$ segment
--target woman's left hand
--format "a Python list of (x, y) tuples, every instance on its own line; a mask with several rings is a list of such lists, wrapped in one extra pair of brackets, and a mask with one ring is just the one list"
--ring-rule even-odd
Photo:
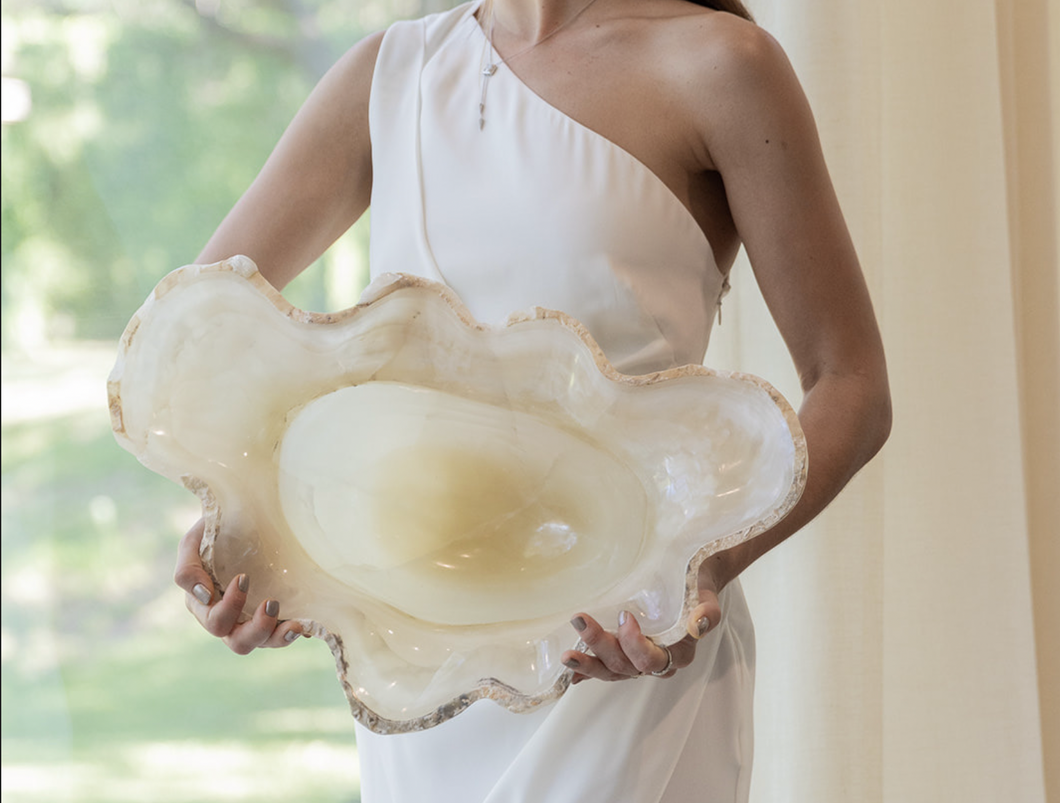
[(721, 617), (721, 610), (718, 598), (720, 587), (718, 573), (719, 561), (709, 559), (702, 564), (698, 579), (699, 603), (691, 612), (687, 621), (688, 636), (667, 647), (658, 645), (642, 633), (635, 616), (626, 611), (620, 613), (617, 631), (613, 633), (606, 630), (588, 614), (580, 613), (572, 618), (571, 623), (588, 648), (589, 652), (566, 651), (561, 658), (564, 664), (575, 672), (572, 683), (576, 684), (588, 678), (611, 681), (624, 680), (650, 674), (660, 677), (670, 677), (693, 661), (698, 640), (717, 627)]

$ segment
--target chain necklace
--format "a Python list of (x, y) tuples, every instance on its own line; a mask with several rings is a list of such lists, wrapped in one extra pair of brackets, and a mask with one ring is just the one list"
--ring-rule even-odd
[(480, 77), (479, 127), (483, 129), (485, 125), (485, 119), (484, 114), (489, 80), (496, 72), (499, 66), (504, 65), (542, 44), (573, 23), (594, 4), (597, 0), (589, 0), (577, 12), (546, 35), (530, 45), (504, 58), (495, 59), (496, 53), (493, 43), (495, 18), (494, 13), (494, 0), (486, 0), (486, 36), (481, 60)]

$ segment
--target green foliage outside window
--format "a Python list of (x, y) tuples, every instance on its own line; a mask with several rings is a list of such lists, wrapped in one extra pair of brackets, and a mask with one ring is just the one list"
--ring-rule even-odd
[[(324, 645), (306, 641), (280, 651), (240, 659), (197, 629), (170, 578), (176, 540), (197, 516), (194, 498), (138, 466), (110, 437), (104, 384), (122, 327), (163, 274), (191, 260), (257, 171), (313, 84), (347, 47), (390, 20), (437, 10), (417, 0), (5, 0), (2, 13), (2, 276), (0, 280), (0, 332), (3, 361), (3, 672), (3, 800), (20, 801), (342, 801), (358, 800), (353, 728)], [(360, 224), (285, 292), (295, 304), (319, 310), (352, 304), (366, 276), (367, 225)]]

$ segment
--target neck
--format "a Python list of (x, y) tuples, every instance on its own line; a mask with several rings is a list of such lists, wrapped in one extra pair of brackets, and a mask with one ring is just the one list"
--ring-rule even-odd
[(570, 23), (575, 16), (585, 9), (590, 0), (486, 0), (481, 11), (488, 18), (491, 4), (496, 32), (518, 43), (530, 44), (540, 42), (561, 27)]

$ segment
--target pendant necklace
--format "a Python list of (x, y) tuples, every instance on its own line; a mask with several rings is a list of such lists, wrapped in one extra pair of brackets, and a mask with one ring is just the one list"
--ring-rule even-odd
[(486, 98), (489, 80), (496, 72), (499, 66), (506, 64), (540, 45), (574, 22), (594, 4), (597, 0), (589, 0), (573, 15), (539, 40), (515, 53), (503, 58), (495, 59), (496, 53), (493, 45), (494, 25), (493, 0), (486, 0), (487, 12), (486, 33), (480, 71), (479, 129), (483, 129), (485, 125), (484, 113), (486, 104)]

